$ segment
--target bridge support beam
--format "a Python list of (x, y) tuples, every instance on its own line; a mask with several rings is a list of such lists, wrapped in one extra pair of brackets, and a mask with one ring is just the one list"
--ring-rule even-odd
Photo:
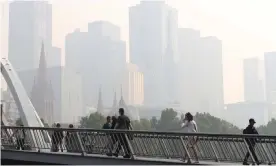
[[(2, 58), (1, 61), (1, 72), (5, 80), (14, 99), (20, 115), (22, 122), (25, 127), (44, 127), (44, 126), (37, 113), (28, 96), (21, 82), (21, 81), (12, 65), (6, 58)], [(37, 145), (33, 131), (29, 131), (31, 132), (27, 132), (28, 137), (33, 144)], [(48, 137), (50, 141), (50, 136), (46, 133)], [(34, 146), (37, 147), (39, 146)]]

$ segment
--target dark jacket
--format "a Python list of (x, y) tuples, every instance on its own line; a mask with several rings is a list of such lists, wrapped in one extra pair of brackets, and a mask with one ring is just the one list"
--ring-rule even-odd
[(61, 143), (64, 136), (63, 133), (63, 131), (59, 129), (56, 129), (53, 134), (52, 137), (52, 141), (54, 144), (58, 144)]
[(109, 123), (105, 123), (102, 128), (103, 129), (111, 129), (111, 124)]
[[(248, 125), (243, 131), (243, 134), (249, 134), (258, 135), (258, 133), (255, 127), (253, 126)], [(246, 138), (246, 142), (250, 145), (254, 146), (256, 144), (257, 140), (256, 138)]]
[(124, 115), (122, 115), (118, 117), (117, 121), (118, 127), (115, 129), (120, 129), (129, 130), (130, 122), (130, 118), (129, 120), (128, 116)]

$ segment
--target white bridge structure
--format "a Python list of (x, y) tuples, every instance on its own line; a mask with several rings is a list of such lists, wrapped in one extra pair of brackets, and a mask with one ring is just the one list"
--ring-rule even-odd
[[(44, 125), (41, 120), (33, 105), (28, 96), (23, 85), (22, 85), (21, 81), (12, 65), (7, 58), (2, 58), (1, 61), (1, 73), (3, 76), (11, 93), (19, 112), (24, 127), (44, 127)], [(28, 135), (28, 139), (35, 145), (37, 145), (38, 144), (34, 141), (34, 135), (33, 130), (26, 134)], [(40, 133), (42, 134), (47, 137), (48, 137), (48, 140), (51, 140), (49, 134), (47, 133)], [(49, 142), (44, 140), (46, 142), (50, 143)], [(33, 146), (36, 147), (38, 146)]]

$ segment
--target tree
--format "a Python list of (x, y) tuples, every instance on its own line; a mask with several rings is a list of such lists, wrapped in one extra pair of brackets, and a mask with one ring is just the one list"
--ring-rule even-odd
[(158, 122), (159, 123), (157, 118), (155, 116), (153, 117), (152, 117), (150, 121), (152, 129), (155, 129), (155, 131), (158, 126)]
[(239, 128), (228, 122), (219, 118), (213, 116), (208, 113), (197, 113), (194, 118), (197, 123), (199, 131), (199, 132), (210, 133), (230, 134), (240, 134), (241, 132), (241, 130)]
[(160, 121), (159, 119), (159, 123), (156, 128), (157, 130), (166, 131), (171, 130), (169, 131), (174, 130), (178, 130), (180, 127), (180, 122), (178, 117), (177, 119), (177, 112), (175, 111), (171, 108), (170, 109), (166, 109), (162, 111)]
[(267, 125), (263, 125), (259, 127), (257, 128), (259, 129), (257, 129), (260, 134), (275, 135), (276, 135), (276, 119), (272, 119)]
[(80, 125), (81, 128), (88, 128), (101, 129), (103, 124), (105, 123), (105, 117), (100, 114), (96, 112), (97, 113), (93, 113), (88, 116), (84, 117), (81, 118)]

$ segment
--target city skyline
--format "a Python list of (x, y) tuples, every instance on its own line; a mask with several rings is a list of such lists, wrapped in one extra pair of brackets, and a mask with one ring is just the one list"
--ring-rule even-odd
[[(257, 1), (248, 5), (249, 1), (240, 2), (236, 1), (225, 1), (225, 5), (218, 1), (212, 1), (207, 4), (202, 1), (186, 1), (181, 4), (179, 2), (171, 0), (173, 1), (168, 1), (171, 6), (178, 8), (181, 27), (189, 27), (200, 30), (203, 35), (218, 36), (223, 42), (224, 69), (225, 81), (225, 85), (224, 86), (226, 103), (239, 101), (243, 99), (242, 65), (242, 59), (249, 56), (256, 56), (263, 57), (263, 52), (274, 51), (270, 45), (274, 44), (275, 34), (272, 28), (276, 25), (272, 22), (266, 21), (273, 16), (272, 10), (268, 10), (273, 6), (274, 1), (266, 1), (266, 3)], [(59, 47), (62, 47), (64, 53), (64, 35), (79, 27), (84, 30), (83, 25), (96, 20), (107, 20), (122, 27), (122, 38), (127, 41), (128, 35), (127, 24), (127, 19), (128, 7), (139, 3), (139, 1), (122, 1), (110, 2), (112, 3), (110, 12), (106, 13), (104, 9), (109, 9), (106, 5), (108, 1), (82, 1), (81, 5), (74, 1), (64, 1), (50, 1), (53, 5), (53, 43)], [(252, 19), (256, 17), (255, 22), (259, 24), (262, 23), (270, 26), (265, 26), (267, 30), (259, 31), (263, 28), (259, 26), (251, 26), (255, 23)], [(266, 9), (267, 12), (260, 12), (258, 18), (254, 12), (257, 8)], [(232, 6), (237, 6), (239, 4), (234, 15), (229, 14)], [(262, 40), (257, 41), (259, 35), (266, 40), (271, 40), (272, 44), (268, 44)], [(56, 12), (71, 15), (70, 20), (66, 19)], [(265, 43), (268, 47), (266, 49), (259, 45), (254, 44), (254, 42), (261, 43)], [(249, 7), (246, 14), (241, 13), (244, 6)], [(191, 9), (183, 10), (183, 4), (188, 4)], [(247, 21), (247, 26), (244, 25), (242, 20), (246, 18), (252, 18)], [(229, 37), (226, 32), (231, 32), (240, 31), (240, 33), (229, 33), (234, 37)], [(98, 12), (98, 18), (94, 18), (96, 16), (88, 13)], [(220, 17), (226, 20), (218, 19), (217, 12), (222, 13)], [(237, 45), (242, 43), (248, 43), (243, 47)], [(100, 8), (97, 10), (87, 10), (95, 7)], [(243, 29), (249, 31), (245, 33), (238, 29)], [(59, 22), (63, 22), (60, 26), (56, 26)], [(227, 11), (225, 8), (226, 6), (230, 8)], [(214, 4), (216, 4), (221, 7), (215, 7)], [(183, 23), (183, 20), (187, 20), (187, 23)], [(83, 9), (82, 13), (79, 9)], [(115, 11), (117, 15), (113, 15)], [(201, 19), (193, 19), (199, 17)], [(268, 18), (266, 20), (260, 18)], [(225, 26), (229, 24), (233, 26)], [(66, 7), (63, 6), (66, 2)], [(238, 36), (240, 38), (234, 38)], [(237, 44), (233, 44), (235, 41)]]

